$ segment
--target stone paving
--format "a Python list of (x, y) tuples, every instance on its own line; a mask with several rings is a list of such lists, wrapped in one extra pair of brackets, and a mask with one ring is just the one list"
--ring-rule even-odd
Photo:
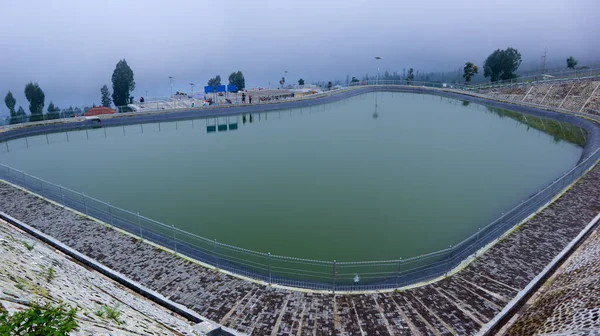
[(460, 272), (435, 283), (416, 288), (393, 292), (349, 295), (301, 292), (264, 285), (244, 280), (201, 266), (41, 199), (36, 196), (5, 183), (0, 183), (0, 210), (32, 226), (111, 268), (216, 322), (244, 333), (256, 335), (473, 335), (494, 316), (550, 262), (600, 211), (600, 167), (595, 167), (560, 198), (514, 232), (502, 239)]
[[(66, 256), (0, 220), (0, 312), (5, 311), (12, 313), (29, 308), (31, 301), (42, 305), (48, 302), (56, 305), (61, 302), (78, 309), (77, 318), (79, 329), (70, 335), (200, 335), (187, 320), (125, 289), (111, 280), (94, 271), (88, 269)], [(105, 306), (117, 309), (121, 314), (117, 320), (95, 314)], [(52, 278), (47, 276), (50, 269), (54, 270)]]
[(553, 82), (531, 85), (526, 85), (512, 86), (487, 90), (483, 93), (491, 97), (521, 102), (538, 104), (553, 108), (560, 107), (572, 111), (580, 111), (591, 114), (600, 115), (600, 81), (594, 81), (586, 80), (582, 81), (575, 80), (571, 81)]
[(500, 332), (504, 335), (516, 336), (535, 335), (595, 335), (600, 334), (600, 227), (589, 237), (578, 249), (555, 273)]

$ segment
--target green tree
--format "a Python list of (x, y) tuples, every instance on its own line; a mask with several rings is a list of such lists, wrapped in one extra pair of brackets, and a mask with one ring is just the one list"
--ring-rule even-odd
[(232, 84), (236, 86), (238, 90), (244, 90), (245, 88), (245, 79), (243, 74), (240, 70), (236, 72), (232, 72), (229, 76), (229, 84)]
[(110, 108), (111, 106), (111, 100), (109, 90), (106, 84), (101, 87), (100, 93), (101, 91), (101, 105), (104, 107)]
[(331, 81), (329, 81), (327, 86), (329, 91), (330, 90), (331, 90), (333, 85)]
[(58, 119), (60, 116), (59, 111), (60, 113), (60, 108), (54, 105), (52, 101), (51, 101), (48, 106), (47, 111), (47, 119)]
[(62, 112), (64, 118), (66, 118), (73, 117), (75, 114), (74, 110), (72, 106), (69, 106), (69, 108), (63, 109)]
[[(572, 56), (570, 56), (570, 57), (566, 59), (567, 64), (567, 68), (574, 69), (572, 70), (577, 70), (576, 66), (577, 66), (579, 62)], [(577, 76), (577, 71), (576, 74)]]
[(11, 114), (10, 123), (11, 124), (16, 124), (20, 123), (25, 122), (27, 121), (27, 117), (26, 113), (22, 107), (23, 106), (19, 106), (18, 110), (13, 114)]
[(75, 308), (69, 310), (63, 303), (55, 307), (48, 303), (44, 307), (34, 303), (29, 309), (17, 312), (9, 316), (7, 311), (0, 313), (0, 335), (15, 335), (44, 336), (48, 335), (55, 336), (60, 336), (67, 335), (79, 326), (75, 318), (77, 311)]
[(305, 82), (302, 78), (298, 80), (298, 85), (302, 86), (306, 83)]
[(410, 84), (414, 79), (414, 69), (412, 68), (410, 68), (407, 74), (405, 79), (406, 79), (407, 84)]
[(359, 80), (355, 77), (353, 76), (351, 81), (352, 83), (359, 82)]
[(282, 77), (280, 81), (279, 82), (282, 87), (282, 89), (285, 83), (285, 77)]
[(499, 80), (508, 80), (518, 77), (515, 73), (521, 63), (521, 55), (516, 48), (508, 48), (505, 50), (498, 49), (488, 56), (484, 63), (484, 77), (490, 77), (491, 82), (495, 82)]
[(30, 82), (26, 85), (24, 90), (25, 96), (29, 103), (29, 109), (31, 114), (30, 121), (36, 121), (43, 120), (43, 111), (44, 105), (45, 95), (37, 83)]
[(220, 75), (216, 75), (215, 77), (209, 79), (207, 85), (215, 87), (221, 85), (221, 79)]
[(464, 67), (463, 70), (463, 78), (464, 76), (466, 82), (470, 82), (472, 77), (476, 74), (478, 73), (478, 67), (471, 62), (466, 62)]
[(9, 91), (6, 95), (4, 100), (7, 107), (8, 107), (11, 116), (14, 116), (15, 112), (15, 110), (14, 108), (16, 104), (16, 100), (13, 95), (11, 91)]
[(118, 62), (112, 75), (112, 89), (113, 87), (112, 100), (117, 107), (129, 104), (130, 94), (135, 88), (134, 74), (124, 58)]

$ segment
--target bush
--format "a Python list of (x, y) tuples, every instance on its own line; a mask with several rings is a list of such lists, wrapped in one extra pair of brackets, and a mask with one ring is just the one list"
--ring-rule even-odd
[(63, 336), (76, 329), (78, 325), (75, 316), (77, 311), (75, 308), (67, 310), (66, 305), (62, 304), (56, 307), (49, 304), (43, 306), (33, 303), (31, 307), (27, 310), (15, 313), (10, 317), (7, 312), (0, 313), (0, 336), (18, 335), (39, 336)]

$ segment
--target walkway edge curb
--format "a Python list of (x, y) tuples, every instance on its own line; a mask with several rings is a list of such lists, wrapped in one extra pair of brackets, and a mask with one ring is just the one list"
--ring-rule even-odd
[(46, 244), (75, 259), (79, 262), (106, 276), (131, 290), (156, 303), (176, 313), (197, 324), (207, 322), (213, 326), (215, 331), (219, 330), (222, 334), (234, 336), (242, 336), (243, 334), (225, 327), (202, 316), (180, 304), (173, 302), (157, 292), (150, 289), (130, 279), (124, 275), (109, 268), (73, 249), (53, 238), (9, 215), (0, 210), (0, 218), (12, 225), (40, 240)]
[(580, 245), (596, 227), (600, 220), (600, 214), (599, 212), (574, 239), (523, 289), (505, 306), (503, 310), (499, 313), (490, 321), (482, 326), (480, 330), (476, 335), (480, 336), (489, 335), (493, 335), (502, 324), (503, 322), (507, 322), (521, 307), (523, 303), (527, 301), (545, 282), (554, 272), (557, 268), (565, 262), (568, 258)]

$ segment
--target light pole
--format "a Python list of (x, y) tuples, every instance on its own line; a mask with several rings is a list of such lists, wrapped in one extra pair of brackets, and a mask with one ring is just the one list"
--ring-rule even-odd
[(379, 76), (380, 70), (379, 61), (380, 61), (382, 57), (378, 56), (375, 56), (375, 58), (377, 62), (377, 74), (376, 85), (380, 84), (379, 83), (379, 78), (380, 74)]
[[(288, 74), (288, 71), (286, 71), (288, 70), (284, 71), (284, 84), (285, 86), (285, 82), (287, 81)], [(283, 87), (282, 88), (283, 90)]]
[(193, 82), (191, 82), (189, 83), (189, 84), (191, 87), (191, 94), (193, 97), (194, 93), (193, 89), (195, 85)]
[(170, 97), (171, 99), (173, 95), (172, 92), (172, 80), (174, 77), (172, 76), (167, 77), (169, 78), (170, 82)]

